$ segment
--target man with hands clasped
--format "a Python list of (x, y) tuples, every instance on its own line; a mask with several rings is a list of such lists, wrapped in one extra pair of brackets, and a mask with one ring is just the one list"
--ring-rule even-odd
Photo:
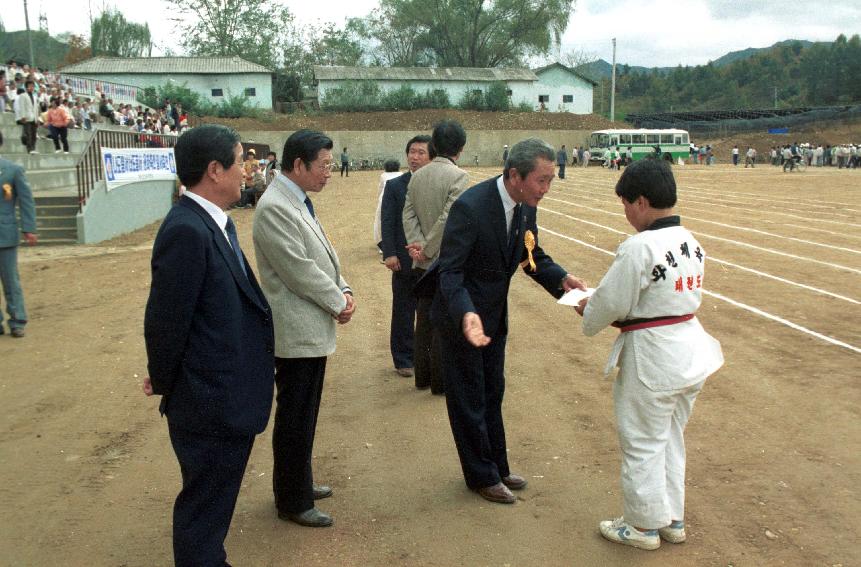
[(314, 485), (311, 464), (313, 445), (327, 359), (336, 349), (336, 324), (346, 324), (352, 319), (356, 306), (352, 291), (342, 276), (338, 257), (315, 213), (310, 195), (322, 191), (331, 176), (332, 140), (322, 132), (300, 129), (287, 139), (282, 155), (282, 171), (276, 175), (260, 200), (254, 216), (253, 238), (263, 291), (272, 308), (275, 333), (276, 407), (273, 434), (274, 472), (273, 487), (279, 518), (312, 527), (326, 527), (332, 525), (332, 518), (315, 507), (314, 500), (332, 496), (331, 487)]

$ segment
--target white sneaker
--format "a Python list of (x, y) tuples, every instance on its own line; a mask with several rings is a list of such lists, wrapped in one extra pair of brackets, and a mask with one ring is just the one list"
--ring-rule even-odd
[(58, 149), (56, 151), (55, 149), (55, 154), (60, 154), (62, 150)]
[(657, 550), (660, 546), (660, 537), (657, 529), (641, 531), (626, 522), (622, 516), (614, 520), (607, 520), (599, 523), (599, 529), (603, 537), (610, 541), (646, 550)]
[(34, 150), (29, 152), (30, 155), (38, 155), (39, 152), (38, 152)]
[(674, 544), (682, 543), (686, 541), (686, 535), (684, 521), (673, 521), (670, 525), (658, 530), (661, 539)]
[(69, 151), (65, 151), (62, 153), (66, 154), (69, 154)]

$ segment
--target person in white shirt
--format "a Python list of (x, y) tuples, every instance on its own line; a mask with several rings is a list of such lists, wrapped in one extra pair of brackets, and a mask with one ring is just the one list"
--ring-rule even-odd
[(402, 174), (399, 170), (400, 164), (398, 160), (387, 160), (384, 164), (384, 172), (380, 175), (378, 201), (375, 214), (375, 219), (373, 227), (373, 233), (374, 243), (382, 253), (381, 244), (382, 240), (381, 221), (382, 203), (385, 187), (388, 180), (401, 176)]
[(621, 479), (623, 499), (623, 516), (599, 523), (600, 534), (611, 541), (644, 549), (658, 549), (661, 539), (678, 544), (686, 539), (684, 520), (685, 447), (683, 433), (696, 398), (708, 376), (724, 364), (720, 344), (705, 332), (695, 315), (702, 301), (705, 251), (691, 233), (681, 225), (673, 209), (676, 203), (676, 185), (670, 166), (662, 160), (640, 160), (626, 169), (615, 186), (628, 222), (639, 232), (621, 243), (612, 264), (591, 297), (581, 301), (576, 309), (583, 317), (583, 333), (590, 337), (611, 324), (620, 330), (604, 372), (608, 374), (616, 365), (620, 368), (614, 384), (614, 402), (622, 459)]

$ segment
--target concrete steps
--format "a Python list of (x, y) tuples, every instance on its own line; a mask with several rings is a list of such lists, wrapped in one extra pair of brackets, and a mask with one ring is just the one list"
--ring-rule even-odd
[(35, 195), (37, 226), (40, 244), (77, 244), (77, 224), (78, 200), (77, 195), (51, 195), (41, 196)]

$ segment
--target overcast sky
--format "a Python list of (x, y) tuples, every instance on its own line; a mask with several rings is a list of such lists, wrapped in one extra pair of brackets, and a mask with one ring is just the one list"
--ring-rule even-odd
[[(802, 39), (814, 41), (833, 41), (841, 32), (849, 36), (861, 32), (861, 0), (797, 1), (731, 0), (578, 0), (562, 43), (562, 51), (573, 49), (588, 52), (610, 61), (612, 56), (611, 39), (617, 37), (617, 62), (631, 65), (654, 66), (697, 65), (715, 59), (728, 52), (751, 47), (766, 47), (785, 39)], [(89, 7), (97, 14), (107, 5), (116, 6), (129, 20), (140, 23), (148, 21), (155, 45), (180, 51), (176, 25), (163, 18), (173, 10), (168, 0), (112, 0), (29, 0), (30, 26), (37, 30), (39, 13), (47, 14), (50, 34), (55, 35), (65, 31), (89, 36)], [(379, 0), (329, 0), (321, 4), (304, 0), (278, 0), (288, 6), (300, 21), (311, 22), (315, 20), (333, 21), (340, 26), (347, 17), (365, 16)], [(25, 29), (23, 0), (3, 0), (2, 20), (8, 31)], [(162, 54), (159, 48), (153, 55)]]

